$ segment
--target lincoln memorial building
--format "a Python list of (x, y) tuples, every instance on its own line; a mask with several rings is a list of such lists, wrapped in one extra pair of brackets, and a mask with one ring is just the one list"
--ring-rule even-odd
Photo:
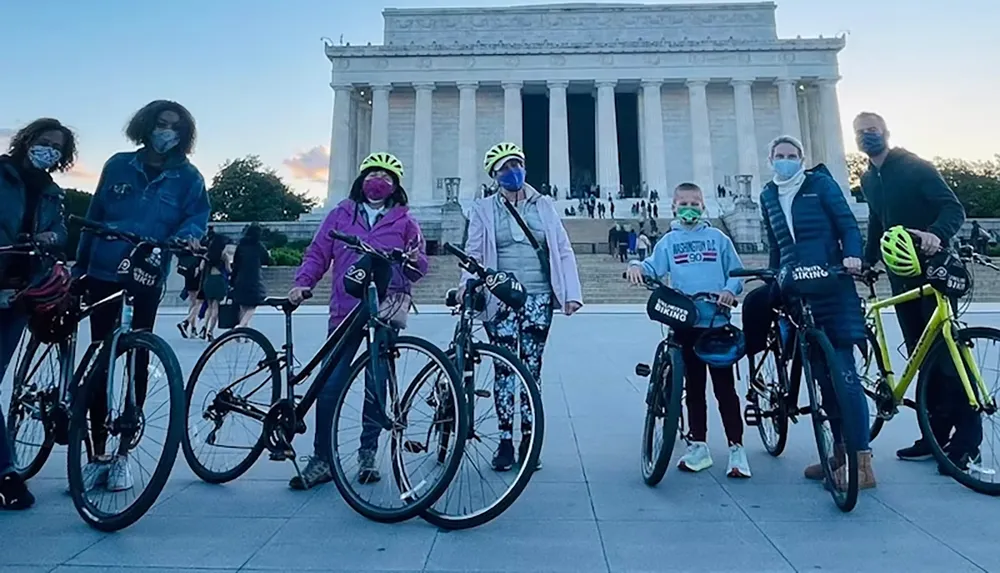
[(526, 153), (528, 181), (537, 188), (546, 183), (561, 201), (599, 186), (603, 199), (624, 189), (642, 194), (654, 189), (667, 201), (678, 182), (693, 181), (705, 189), (710, 215), (719, 216), (718, 188), (734, 190), (741, 181), (754, 200), (770, 175), (766, 146), (776, 135), (790, 134), (804, 141), (808, 166), (824, 162), (848, 196), (848, 177), (837, 92), (839, 51), (845, 46), (843, 38), (778, 38), (773, 2), (696, 5), (562, 4), (502, 8), (386, 9), (382, 45), (327, 45), (326, 54), (332, 63), (333, 114), (327, 207), (344, 198), (364, 156), (373, 151), (389, 151), (405, 164), (404, 184), (413, 205), (427, 207), (476, 198), (489, 180), (482, 167), (484, 154), (491, 145), (506, 140), (520, 144)]

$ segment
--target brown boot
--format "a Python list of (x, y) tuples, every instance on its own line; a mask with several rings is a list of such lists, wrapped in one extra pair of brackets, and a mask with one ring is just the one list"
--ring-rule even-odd
[[(858, 472), (859, 490), (871, 489), (876, 487), (877, 483), (872, 466), (872, 454), (870, 450), (858, 452)], [(845, 490), (847, 485), (847, 481), (846, 472), (842, 470), (834, 473), (834, 480), (838, 489)]]
[[(804, 471), (804, 477), (809, 480), (820, 481), (826, 478), (825, 477), (822, 466), (819, 463), (808, 466)], [(834, 455), (831, 460), (832, 468), (835, 471), (844, 465), (846, 460), (846, 454), (843, 445), (835, 445), (834, 450)]]

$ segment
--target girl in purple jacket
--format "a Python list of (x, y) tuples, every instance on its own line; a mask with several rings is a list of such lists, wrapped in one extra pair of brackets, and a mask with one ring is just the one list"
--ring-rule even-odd
[[(330, 304), (329, 332), (333, 332), (359, 302), (346, 293), (343, 281), (346, 271), (361, 257), (343, 243), (332, 239), (329, 233), (333, 230), (357, 236), (373, 247), (388, 252), (398, 248), (406, 253), (409, 262), (401, 267), (394, 267), (383, 308), (402, 309), (396, 316), (404, 319), (409, 307), (411, 283), (423, 277), (428, 267), (423, 236), (417, 223), (409, 214), (407, 196), (400, 182), (403, 176), (403, 164), (389, 153), (373, 153), (361, 163), (359, 175), (353, 183), (349, 196), (328, 214), (307, 250), (288, 296), (292, 303), (299, 304), (304, 300), (304, 293), (314, 288), (332, 265), (332, 294)], [(362, 336), (348, 341), (346, 353), (319, 394), (316, 405), (317, 422), (314, 443), (314, 452), (300, 478), (296, 476), (290, 482), (290, 488), (304, 490), (332, 480), (332, 429), (336, 398), (349, 372), (350, 364), (362, 342)], [(378, 428), (362, 432), (362, 442), (358, 453), (360, 466), (358, 480), (362, 483), (374, 483), (381, 479), (375, 462), (378, 434)]]

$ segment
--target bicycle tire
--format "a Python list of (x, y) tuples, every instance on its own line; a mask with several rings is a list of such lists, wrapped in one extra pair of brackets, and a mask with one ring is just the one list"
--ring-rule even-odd
[[(867, 375), (858, 374), (865, 394), (870, 399), (869, 410), (869, 415), (873, 416), (869, 432), (869, 440), (874, 441), (880, 433), (885, 424), (886, 420), (878, 416), (878, 405), (877, 398), (879, 391), (889, 391), (886, 382), (887, 372), (883, 362), (883, 357), (879, 349), (878, 340), (875, 334), (870, 328), (866, 328), (866, 351), (862, 351), (862, 356), (865, 365), (857, 364), (859, 372), (863, 367)], [(867, 373), (873, 364), (877, 370), (877, 379), (873, 381)], [(886, 384), (885, 389), (879, 387)]]
[(248, 452), (246, 457), (230, 470), (223, 472), (214, 471), (206, 467), (195, 453), (191, 440), (192, 425), (188, 422), (191, 412), (191, 404), (198, 380), (212, 356), (220, 350), (226, 343), (243, 344), (240, 340), (246, 340), (260, 348), (264, 355), (264, 360), (269, 366), (272, 390), (270, 405), (281, 399), (281, 374), (277, 359), (277, 353), (270, 341), (262, 332), (252, 328), (237, 328), (228, 331), (212, 342), (199, 358), (189, 377), (185, 393), (185, 406), (184, 410), (185, 430), (182, 441), (183, 454), (190, 469), (202, 480), (208, 483), (217, 484), (227, 483), (240, 477), (254, 465), (264, 450), (266, 443), (266, 437), (263, 423), (261, 427), (261, 433), (256, 442)]
[[(641, 454), (641, 469), (644, 482), (651, 487), (658, 485), (666, 474), (676, 442), (681, 408), (684, 377), (684, 365), (681, 352), (673, 346), (668, 345), (659, 353), (658, 362), (651, 373), (650, 381), (651, 385), (644, 425)], [(655, 448), (653, 435), (658, 417), (663, 419), (663, 440), (659, 448)], [(660, 415), (661, 408), (665, 408), (665, 415)]]
[[(922, 435), (927, 443), (931, 444), (931, 450), (934, 458), (947, 475), (962, 485), (976, 492), (991, 496), (1000, 496), (1000, 483), (988, 483), (980, 481), (958, 467), (949, 457), (934, 437), (930, 424), (929, 412), (927, 407), (931, 378), (934, 368), (922, 367), (919, 374), (917, 390), (917, 418)], [(969, 327), (956, 330), (954, 334), (955, 341), (962, 343), (977, 338), (988, 338), (1000, 343), (1000, 329), (989, 327)], [(943, 337), (938, 337), (925, 358), (924, 365), (930, 365), (939, 359), (952, 360)]]
[(183, 433), (184, 392), (182, 371), (175, 353), (163, 339), (149, 331), (133, 331), (124, 334), (119, 338), (116, 359), (130, 350), (145, 350), (156, 356), (164, 368), (169, 389), (169, 410), (168, 426), (163, 446), (163, 452), (147, 485), (132, 504), (120, 513), (106, 513), (92, 508), (85, 497), (82, 472), (79, 461), (84, 453), (83, 444), (90, 441), (90, 430), (88, 422), (88, 401), (85, 397), (90, 396), (98, 384), (108, 384), (108, 379), (99, 375), (107, 372), (97, 364), (107, 364), (107, 351), (103, 350), (89, 372), (82, 388), (83, 392), (78, 393), (72, 407), (67, 458), (69, 489), (78, 513), (88, 525), (101, 531), (110, 532), (121, 530), (138, 521), (153, 505), (166, 484), (177, 455)]
[(834, 485), (834, 469), (831, 462), (834, 458), (833, 443), (827, 444), (823, 431), (819, 408), (821, 394), (817, 379), (813, 371), (815, 358), (817, 351), (825, 363), (824, 367), (830, 377), (832, 391), (843, 421), (847, 416), (843, 415), (848, 409), (842, 393), (838, 390), (836, 381), (843, 377), (843, 371), (831, 342), (825, 333), (817, 329), (810, 329), (804, 333), (808, 347), (803, 360), (803, 367), (810, 400), (811, 415), (820, 463), (823, 469), (827, 488), (839, 509), (845, 513), (853, 510), (857, 502), (859, 489), (858, 458), (857, 446), (844, 438), (847, 490), (842, 492)]
[[(421, 513), (420, 517), (429, 523), (443, 529), (458, 530), (477, 527), (495, 519), (503, 513), (517, 500), (529, 483), (540, 455), (544, 437), (544, 412), (541, 394), (534, 378), (520, 359), (507, 348), (489, 343), (474, 341), (471, 346), (473, 355), (492, 356), (494, 360), (499, 359), (506, 362), (521, 380), (528, 394), (534, 425), (532, 429), (532, 439), (526, 460), (522, 462), (513, 483), (490, 505), (467, 515), (448, 514), (435, 508), (437, 503)], [(407, 398), (415, 389), (416, 381), (408, 388), (401, 403), (411, 403)], [(454, 362), (456, 353), (453, 347), (444, 354)], [(462, 457), (462, 464), (469, 456), (469, 452), (466, 448)], [(448, 494), (447, 488), (441, 499), (446, 499)]]
[[(444, 494), (458, 470), (463, 454), (463, 444), (459, 440), (446, 463), (440, 479), (429, 487), (425, 487), (423, 496), (416, 499), (409, 497), (407, 504), (397, 509), (376, 506), (362, 499), (352, 487), (350, 478), (345, 473), (340, 454), (338, 431), (340, 427), (342, 411), (350, 389), (358, 375), (362, 374), (362, 385), (365, 381), (363, 372), (369, 363), (371, 348), (366, 348), (351, 366), (349, 375), (339, 392), (334, 412), (332, 444), (333, 448), (332, 474), (334, 483), (349, 506), (364, 517), (380, 523), (398, 523), (415, 517), (435, 503)], [(427, 340), (411, 336), (397, 336), (392, 342), (389, 351), (409, 347), (425, 353), (447, 376), (452, 396), (458, 406), (457, 423), (457, 434), (466, 435), (469, 421), (461, 392), (460, 377), (454, 366), (441, 349)], [(400, 447), (397, 434), (393, 431), (392, 444), (393, 473), (397, 484), (402, 484), (404, 472), (399, 468)], [(398, 411), (408, 411), (406, 407), (400, 407)]]
[[(782, 374), (781, 362), (776, 358), (780, 352), (780, 338), (776, 336), (769, 348), (765, 350), (765, 355), (757, 369), (763, 368), (767, 353), (774, 357), (775, 375), (779, 380), (765, 384), (767, 392), (771, 395), (772, 403), (772, 410), (766, 414), (760, 407), (760, 395), (752, 389), (750, 393), (758, 413), (758, 420), (757, 429), (764, 447), (768, 454), (774, 457), (779, 457), (783, 452), (787, 444), (788, 428), (789, 419), (787, 409), (789, 387), (787, 371)], [(766, 420), (773, 420), (776, 439), (774, 443), (771, 442), (765, 428)], [(772, 328), (777, 332), (777, 327)]]
[[(16, 457), (16, 450), (18, 423), (18, 417), (13, 415), (15, 404), (23, 394), (23, 388), (34, 357), (39, 348), (44, 345), (33, 336), (30, 336), (29, 340), (15, 373), (11, 395), (11, 401), (6, 419), (8, 436), (11, 442), (12, 452)], [(23, 480), (28, 480), (35, 476), (43, 468), (49, 457), (54, 446), (55, 440), (51, 426), (43, 421), (44, 439), (37, 452), (27, 464), (21, 465), (19, 458), (15, 464), (15, 470)], [(55, 344), (47, 344), (43, 346), (56, 347), (57, 357), (61, 370), (63, 357), (68, 353), (68, 341), (62, 341)], [(39, 409), (57, 407), (59, 405), (46, 402), (37, 404)], [(60, 382), (56, 381), (57, 387)]]

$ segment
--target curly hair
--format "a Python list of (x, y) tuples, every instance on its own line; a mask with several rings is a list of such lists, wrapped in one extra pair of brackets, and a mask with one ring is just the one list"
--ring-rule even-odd
[(77, 146), (75, 133), (58, 120), (51, 118), (41, 118), (32, 122), (18, 131), (13, 137), (10, 142), (8, 153), (14, 160), (23, 161), (27, 156), (28, 150), (41, 134), (51, 131), (58, 131), (62, 132), (65, 140), (61, 152), (61, 158), (49, 171), (60, 172), (65, 172), (72, 168), (77, 156)]
[(176, 102), (168, 100), (156, 100), (146, 105), (134, 114), (125, 128), (125, 134), (128, 139), (137, 145), (146, 145), (150, 143), (149, 139), (157, 123), (160, 114), (165, 111), (174, 111), (180, 118), (177, 128), (180, 141), (174, 149), (184, 155), (189, 155), (193, 150), (197, 133), (195, 120), (190, 112), (182, 105)]

